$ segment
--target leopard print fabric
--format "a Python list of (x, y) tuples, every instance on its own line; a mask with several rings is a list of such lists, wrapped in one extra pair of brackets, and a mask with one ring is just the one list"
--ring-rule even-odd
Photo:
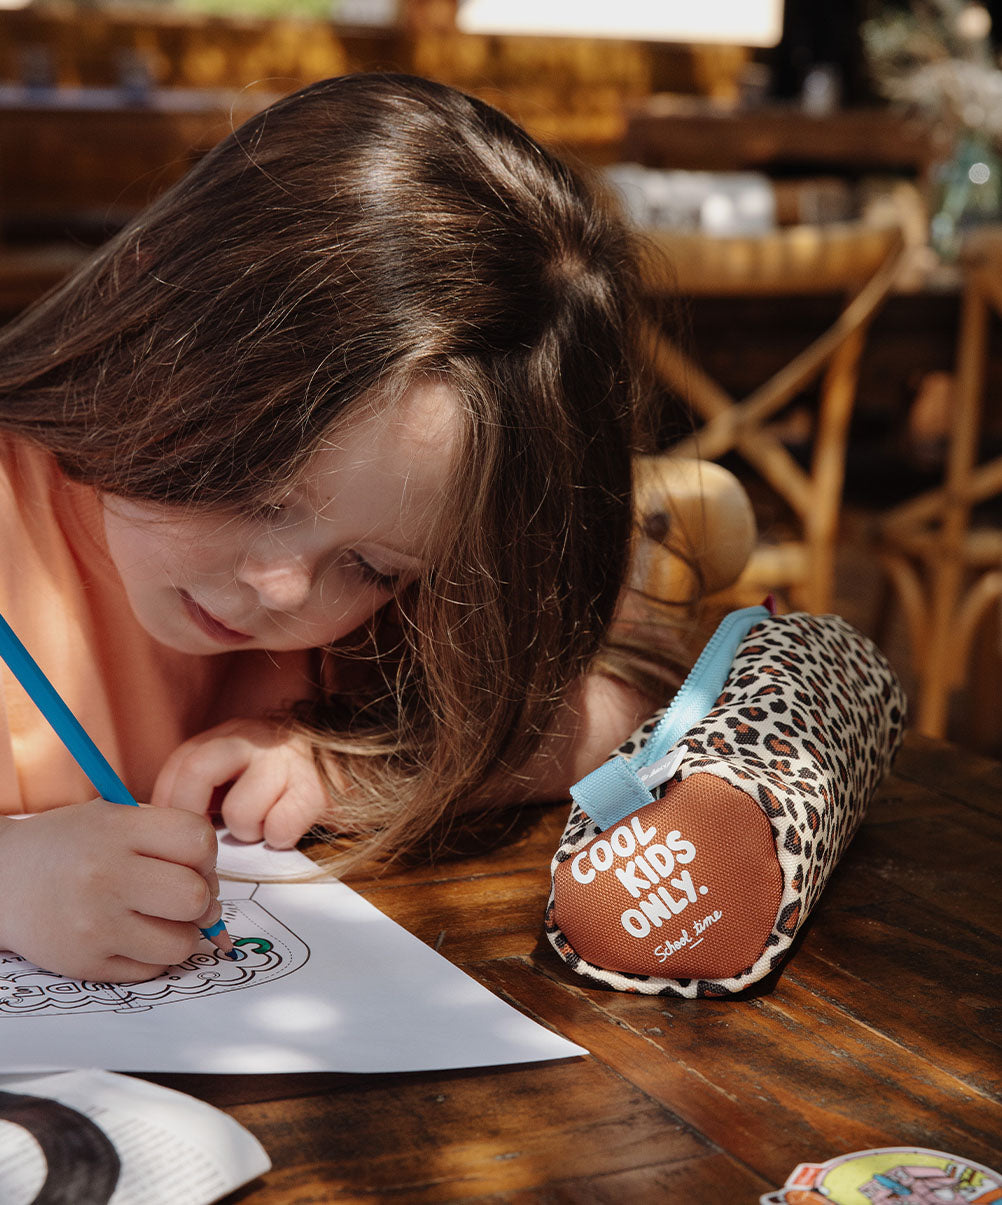
[[(671, 783), (677, 783), (698, 772), (718, 776), (748, 794), (768, 817), (784, 882), (780, 910), (761, 956), (744, 971), (728, 979), (669, 979), (606, 970), (581, 959), (554, 921), (553, 870), (602, 830), (574, 803), (551, 867), (551, 891), (544, 921), (548, 939), (565, 962), (584, 977), (618, 990), (688, 998), (725, 996), (740, 991), (769, 973), (781, 962), (798, 929), (814, 907), (827, 880), (861, 822), (868, 802), (891, 764), (903, 737), (906, 703), (898, 680), (878, 649), (839, 616), (796, 614), (772, 617), (755, 625), (741, 643), (723, 690), (713, 709), (677, 743), (689, 750)], [(664, 708), (649, 719), (613, 756), (629, 758), (643, 747), (663, 714)], [(671, 782), (656, 790), (661, 797)]]

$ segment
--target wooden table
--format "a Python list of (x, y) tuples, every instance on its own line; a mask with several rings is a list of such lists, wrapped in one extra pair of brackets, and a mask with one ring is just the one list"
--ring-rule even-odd
[(527, 809), (496, 851), (354, 884), (372, 902), (501, 996), (592, 1052), (591, 1057), (521, 1067), (407, 1075), (177, 1076), (149, 1077), (222, 1106), (259, 1137), (272, 1156), (274, 1171), (229, 1199), (254, 1205), (339, 1201), (668, 1202), (679, 1205), (754, 1205), (761, 1193), (780, 1186), (797, 1163), (871, 1147), (920, 1144), (1002, 1169), (1002, 765), (943, 744), (911, 736), (785, 970), (748, 999), (699, 1002), (625, 995), (588, 987), (565, 969), (540, 934), (550, 859), (565, 820), (565, 807)]

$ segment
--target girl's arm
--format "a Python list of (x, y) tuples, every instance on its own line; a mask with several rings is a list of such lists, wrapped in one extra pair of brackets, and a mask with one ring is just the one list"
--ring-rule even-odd
[(485, 805), (507, 805), (568, 799), (570, 787), (601, 764), (649, 717), (659, 704), (640, 690), (597, 671), (587, 675), (573, 688), (540, 746), (519, 771), (498, 774), (464, 810), (478, 809)]
[[(330, 799), (317, 771), (309, 740), (263, 719), (233, 719), (184, 743), (168, 758), (155, 784), (152, 803), (165, 807), (208, 813), (222, 789), (221, 817), (236, 838), (247, 841), (265, 840), (275, 848), (291, 847), (330, 810)], [(572, 784), (596, 767), (650, 715), (656, 704), (644, 693), (605, 675), (594, 673), (584, 677), (570, 695), (537, 751), (519, 771), (503, 772), (463, 805), (463, 811), (566, 798)]]

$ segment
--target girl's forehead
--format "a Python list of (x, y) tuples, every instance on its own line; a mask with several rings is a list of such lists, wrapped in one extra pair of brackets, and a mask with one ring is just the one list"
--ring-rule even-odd
[(339, 492), (355, 477), (407, 478), (417, 488), (426, 485), (442, 487), (452, 470), (460, 441), (460, 404), (454, 389), (441, 381), (421, 381), (411, 385), (398, 397), (389, 402), (362, 406), (330, 433), (307, 464), (302, 480), (304, 487), (322, 494), (333, 489)]
[(357, 410), (350, 419), (338, 425), (311, 458), (288, 500), (308, 506), (320, 519), (332, 521), (341, 535), (400, 552), (410, 560), (420, 561), (436, 554), (429, 540), (438, 529), (446, 508), (461, 438), (461, 407), (454, 391), (444, 384), (424, 382), (410, 386), (398, 399)]

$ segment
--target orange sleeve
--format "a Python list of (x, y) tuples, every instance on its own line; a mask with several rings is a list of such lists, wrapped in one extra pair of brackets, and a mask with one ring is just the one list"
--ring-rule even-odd
[[(100, 502), (92, 489), (67, 482), (44, 451), (9, 441), (0, 445), (0, 539), (4, 557), (0, 569), (0, 610), (137, 799), (148, 798), (159, 766), (178, 743), (200, 729), (208, 703), (226, 669), (225, 660), (181, 655), (154, 643), (134, 618), (104, 545)], [(0, 812), (34, 811), (93, 798), (96, 792), (7, 667), (0, 665), (3, 726), (0, 730)]]

